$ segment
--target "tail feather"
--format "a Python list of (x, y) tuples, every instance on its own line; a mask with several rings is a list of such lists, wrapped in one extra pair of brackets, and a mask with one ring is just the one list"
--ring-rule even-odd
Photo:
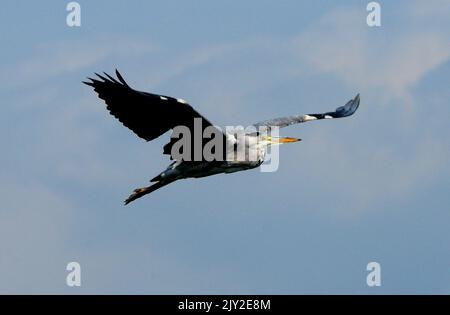
[(133, 193), (124, 201), (125, 205), (126, 205), (135, 200), (156, 190), (170, 183), (171, 182), (156, 182), (156, 183), (150, 186), (135, 189)]

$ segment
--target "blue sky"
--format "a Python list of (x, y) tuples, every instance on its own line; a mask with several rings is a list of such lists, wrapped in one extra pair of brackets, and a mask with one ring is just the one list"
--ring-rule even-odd
[[(66, 25), (66, 1), (2, 1), (0, 16), (2, 108), (0, 138), (2, 145), (0, 183), (0, 293), (52, 293), (253, 294), (450, 293), (450, 231), (449, 162), (450, 1), (381, 1), (382, 27), (372, 28), (366, 25), (366, 1), (205, 1), (81, 1), (82, 27), (72, 29)], [(134, 188), (144, 185), (170, 162), (160, 153), (168, 135), (147, 144), (111, 117), (95, 94), (80, 82), (95, 71), (113, 72), (116, 67), (136, 89), (185, 98), (214, 123), (221, 125), (246, 125), (272, 117), (332, 110), (361, 92), (361, 106), (355, 116), (347, 119), (309, 123), (281, 130), (283, 135), (303, 138), (301, 143), (282, 146), (278, 172), (261, 174), (258, 170), (177, 182), (124, 208), (122, 202)], [(69, 289), (65, 283), (67, 262), (78, 261), (82, 269), (82, 287)], [(366, 286), (366, 266), (372, 260), (382, 264), (382, 286), (373, 288)]]

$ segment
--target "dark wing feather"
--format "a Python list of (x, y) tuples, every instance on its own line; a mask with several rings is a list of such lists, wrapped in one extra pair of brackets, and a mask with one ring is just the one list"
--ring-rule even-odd
[(354, 114), (358, 108), (360, 103), (360, 97), (358, 93), (355, 98), (349, 101), (343, 106), (338, 107), (334, 112), (330, 112), (317, 114), (297, 115), (278, 118), (272, 119), (257, 123), (253, 126), (260, 127), (266, 127), (269, 129), (275, 126), (280, 128), (299, 123), (316, 120), (325, 119), (340, 118), (349, 116)]
[[(99, 97), (104, 100), (110, 113), (141, 138), (150, 141), (156, 138), (177, 126), (187, 126), (193, 135), (194, 118), (200, 118), (204, 129), (209, 126), (213, 126), (207, 119), (202, 116), (188, 104), (182, 100), (167, 96), (148, 93), (135, 90), (130, 87), (123, 78), (120, 73), (116, 70), (117, 80), (104, 72), (104, 75), (96, 74), (98, 78), (95, 79), (89, 78), (90, 82), (82, 82), (93, 87), (95, 92), (97, 92)], [(170, 154), (171, 145), (176, 141), (173, 140), (164, 147), (164, 153)]]

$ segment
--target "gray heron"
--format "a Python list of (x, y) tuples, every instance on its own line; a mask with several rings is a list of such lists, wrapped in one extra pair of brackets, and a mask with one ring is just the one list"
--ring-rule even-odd
[[(172, 137), (169, 143), (164, 146), (163, 153), (169, 155), (173, 161), (165, 170), (151, 180), (152, 185), (136, 189), (125, 201), (125, 205), (177, 180), (188, 178), (198, 178), (221, 173), (231, 173), (256, 168), (262, 164), (269, 146), (300, 141), (300, 139), (287, 137), (273, 137), (264, 132), (254, 131), (245, 133), (242, 138), (233, 133), (223, 132), (201, 115), (190, 105), (184, 100), (168, 96), (149, 93), (135, 90), (128, 85), (120, 73), (116, 70), (116, 79), (106, 73), (102, 75), (96, 73), (97, 78), (90, 78), (82, 83), (92, 86), (100, 99), (104, 100), (110, 113), (138, 136), (148, 141), (154, 140), (171, 129), (173, 134), (176, 127), (183, 126), (189, 131), (195, 132), (195, 122), (200, 122), (203, 131), (207, 128), (211, 128), (216, 131), (216, 135), (226, 146), (225, 152), (236, 151), (238, 147), (243, 147), (247, 153), (240, 159), (233, 158), (213, 159), (184, 159), (174, 155), (173, 150), (177, 141), (177, 137)], [(299, 123), (317, 120), (347, 117), (355, 113), (360, 103), (359, 94), (344, 105), (339, 107), (334, 111), (325, 113), (296, 115), (268, 120), (253, 124), (255, 128), (270, 130), (275, 127), (280, 128)]]

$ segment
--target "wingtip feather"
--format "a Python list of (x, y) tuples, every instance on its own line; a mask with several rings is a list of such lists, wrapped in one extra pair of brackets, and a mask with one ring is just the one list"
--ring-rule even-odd
[(95, 73), (98, 77), (104, 81), (108, 81), (105, 77), (97, 73)]
[(115, 83), (120, 84), (118, 81), (111, 76), (105, 72), (103, 72), (105, 76), (107, 76), (111, 81)]
[(120, 82), (126, 86), (128, 86), (128, 85), (120, 73), (117, 69), (115, 69), (116, 75)]
[(84, 81), (80, 81), (83, 83), (89, 86), (95, 87), (94, 86), (93, 82)]

